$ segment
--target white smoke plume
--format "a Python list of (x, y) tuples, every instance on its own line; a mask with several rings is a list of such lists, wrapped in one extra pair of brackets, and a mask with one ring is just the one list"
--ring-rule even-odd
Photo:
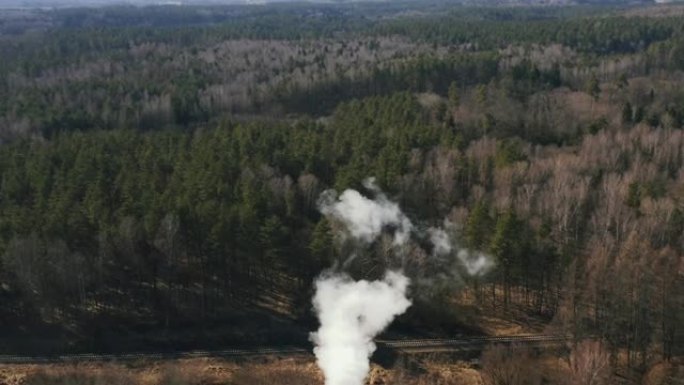
[(430, 240), (434, 247), (433, 252), (436, 255), (445, 255), (450, 254), (453, 248), (449, 237), (446, 231), (440, 228), (434, 228), (427, 229), (430, 236)]
[[(316, 280), (313, 304), (321, 325), (318, 331), (311, 334), (311, 339), (316, 346), (314, 350), (318, 365), (324, 371), (326, 385), (362, 385), (369, 369), (369, 359), (375, 348), (373, 338), (387, 327), (395, 317), (403, 313), (411, 304), (406, 295), (409, 279), (401, 272), (389, 271), (382, 280), (369, 282), (365, 280), (355, 281), (345, 273), (334, 273), (324, 274)], [(324, 215), (335, 218), (343, 223), (352, 237), (359, 241), (370, 243), (389, 227), (395, 228), (393, 245), (400, 246), (408, 242), (413, 225), (396, 203), (389, 201), (372, 179), (364, 180), (364, 187), (376, 194), (375, 199), (365, 197), (355, 190), (347, 189), (338, 197), (334, 190), (326, 190), (319, 200), (319, 209)]]
[[(311, 334), (311, 339), (316, 346), (314, 350), (319, 367), (324, 371), (326, 385), (362, 385), (369, 369), (369, 359), (375, 348), (373, 338), (387, 327), (395, 317), (405, 312), (412, 302), (407, 298), (407, 289), (410, 283), (409, 278), (399, 271), (388, 271), (382, 280), (369, 282), (365, 280), (355, 281), (345, 273), (326, 272), (316, 280), (313, 304), (321, 325), (318, 331)], [(415, 227), (397, 204), (389, 200), (375, 183), (373, 177), (364, 180), (364, 187), (375, 195), (373, 200), (352, 189), (347, 189), (339, 196), (335, 190), (327, 190), (321, 196), (318, 203), (319, 210), (325, 215), (335, 219), (345, 225), (348, 235), (365, 245), (371, 243), (385, 231), (391, 228), (394, 232), (393, 246), (400, 247), (408, 242)], [(435, 260), (455, 255), (470, 275), (481, 275), (491, 266), (490, 259), (483, 254), (474, 253), (458, 247), (444, 228), (431, 228), (427, 231)], [(450, 222), (444, 222), (446, 230), (452, 228)]]
[(471, 276), (481, 276), (488, 272), (494, 265), (494, 263), (490, 256), (480, 252), (472, 251), (466, 249), (462, 249), (457, 252), (456, 256), (466, 269), (467, 273)]
[(402, 314), (412, 303), (405, 297), (409, 279), (400, 272), (386, 272), (384, 279), (379, 281), (355, 281), (344, 275), (335, 275), (321, 278), (316, 281), (316, 294), (312, 300), (322, 326), (311, 337), (316, 346), (314, 350), (318, 364), (325, 374), (326, 385), (362, 385), (369, 369), (369, 358), (375, 349), (373, 338), (388, 326), (396, 316)]
[[(461, 248), (453, 244), (453, 237), (450, 237), (446, 230), (442, 228), (436, 228), (432, 227), (427, 230), (430, 237), (430, 241), (433, 246), (433, 254), (437, 256), (449, 255), (457, 249), (455, 253), (456, 257), (460, 263), (465, 269), (468, 275), (473, 276), (481, 276), (488, 272), (494, 265), (492, 258), (484, 253)], [(445, 220), (445, 228), (450, 229), (454, 226), (449, 222)]]
[(397, 247), (407, 242), (413, 227), (412, 223), (404, 214), (396, 203), (389, 201), (376, 185), (373, 178), (369, 178), (364, 181), (365, 187), (376, 193), (376, 199), (370, 199), (365, 197), (355, 190), (347, 189), (338, 197), (335, 190), (326, 190), (321, 196), (318, 203), (319, 209), (324, 215), (336, 218), (345, 224), (352, 237), (365, 242), (370, 242), (380, 235), (385, 228), (390, 227), (395, 227), (394, 243)]

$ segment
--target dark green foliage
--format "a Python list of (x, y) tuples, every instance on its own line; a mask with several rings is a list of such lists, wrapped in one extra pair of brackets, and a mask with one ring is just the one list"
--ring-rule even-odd
[(595, 75), (592, 75), (585, 85), (585, 92), (591, 96), (594, 100), (597, 100), (599, 96), (601, 91), (599, 82)]
[(521, 161), (526, 160), (526, 156), (522, 150), (520, 141), (514, 140), (503, 140), (497, 143), (497, 150), (495, 160), (495, 165), (498, 167), (505, 167), (517, 162)]
[(654, 113), (648, 116), (647, 121), (648, 124), (653, 127), (658, 127), (660, 124), (660, 116)]
[(637, 182), (633, 182), (629, 185), (628, 194), (626, 200), (627, 205), (633, 208), (639, 208), (641, 200), (642, 194), (640, 184)]
[(351, 79), (344, 77), (329, 81), (320, 82), (311, 87), (297, 88), (286, 91), (277, 96), (277, 101), (288, 110), (304, 113), (322, 114), (330, 112), (341, 102), (351, 99), (377, 95), (385, 95), (403, 91), (421, 92), (429, 91), (448, 96), (450, 83), (454, 78), (458, 84), (469, 85), (488, 82), (497, 76), (498, 72), (497, 64), (498, 58), (496, 54), (488, 52), (477, 52), (479, 53), (452, 55), (443, 58), (428, 56), (413, 58), (401, 62), (391, 69), (375, 69), (369, 74), (358, 79)]
[(493, 220), (490, 215), (488, 206), (485, 201), (480, 201), (474, 207), (467, 221), (465, 233), (467, 243), (469, 247), (478, 250), (485, 250), (493, 229)]
[(407, 19), (392, 20), (376, 26), (377, 34), (399, 34), (419, 39), (447, 44), (473, 44), (482, 49), (502, 48), (514, 42), (535, 43), (541, 44), (558, 43), (572, 47), (582, 51), (606, 54), (622, 52), (635, 52), (654, 42), (665, 40), (677, 32), (680, 21), (676, 16), (657, 21), (648, 18), (602, 17), (581, 17), (562, 20), (547, 18), (536, 20), (459, 20), (460, 15), (453, 14), (444, 16), (434, 16), (417, 20)]
[(460, 103), (460, 99), (459, 90), (457, 82), (453, 81), (449, 86), (448, 91), (448, 100), (451, 108), (456, 108), (458, 107)]
[(522, 255), (521, 238), (521, 224), (513, 210), (508, 210), (500, 215), (496, 223), (494, 234), (491, 241), (490, 249), (493, 255), (497, 258), (498, 262), (506, 268), (510, 268), (516, 260)]
[(528, 60), (524, 60), (514, 66), (503, 80), (503, 86), (508, 94), (513, 98), (524, 102), (531, 95), (545, 89), (551, 89), (561, 86), (560, 67), (556, 64), (549, 69), (541, 70), (535, 65)]
[(328, 127), (302, 122), (293, 125), (273, 123), (222, 124), (215, 128), (194, 132), (169, 131), (142, 133), (124, 130), (58, 134), (46, 142), (22, 140), (0, 147), (0, 248), (2, 270), (8, 272), (10, 285), (22, 298), (28, 317), (35, 313), (58, 314), (66, 309), (85, 317), (93, 303), (145, 308), (152, 318), (166, 324), (188, 322), (188, 318), (210, 319), (235, 302), (256, 302), (264, 286), (295, 298), (303, 297), (313, 278), (335, 259), (331, 229), (315, 210), (316, 190), (307, 193), (296, 181), (307, 175), (325, 186), (354, 187), (369, 175), (376, 175), (380, 184), (391, 189), (406, 172), (409, 149), (436, 146), (446, 135), (428, 122), (429, 118), (410, 93), (402, 93), (340, 105)]
[(525, 224), (519, 220), (513, 209), (509, 209), (499, 216), (497, 220), (494, 232), (490, 242), (489, 249), (492, 255), (497, 261), (498, 268), (501, 272), (504, 289), (504, 303), (507, 305), (510, 301), (510, 288), (513, 276), (527, 280), (529, 253), (527, 239), (528, 235), (525, 228)]
[(588, 128), (588, 132), (591, 134), (595, 134), (604, 129), (608, 127), (609, 123), (607, 119), (604, 117), (600, 117), (602, 118), (597, 119), (590, 124)]
[(335, 252), (333, 234), (328, 221), (323, 217), (316, 225), (312, 233), (309, 247), (313, 260), (314, 266), (312, 266), (313, 273), (317, 272), (316, 266), (322, 268), (326, 266), (331, 266), (335, 258), (336, 250)]
[(674, 69), (684, 70), (684, 39), (680, 38), (679, 40), (675, 41), (671, 49), (669, 59), (671, 64)]
[(645, 112), (645, 108), (642, 106), (638, 106), (635, 111), (634, 116), (634, 122), (637, 123), (641, 122), (644, 118)]
[(624, 124), (628, 124), (632, 123), (633, 119), (633, 110), (631, 104), (628, 102), (624, 104), (622, 111), (622, 121)]

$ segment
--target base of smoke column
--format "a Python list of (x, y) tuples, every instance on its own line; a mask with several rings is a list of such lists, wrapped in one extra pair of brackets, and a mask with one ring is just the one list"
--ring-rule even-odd
[(377, 349), (371, 357), (371, 362), (381, 367), (386, 370), (395, 370), (399, 368), (407, 371), (415, 375), (419, 375), (426, 372), (421, 360), (424, 358), (434, 359), (436, 355), (432, 354), (425, 355), (415, 354), (408, 354), (386, 346), (379, 345)]
[(381, 343), (378, 343), (376, 349), (371, 357), (371, 362), (372, 362), (386, 369), (394, 368), (399, 356), (399, 355), (396, 349), (387, 346)]

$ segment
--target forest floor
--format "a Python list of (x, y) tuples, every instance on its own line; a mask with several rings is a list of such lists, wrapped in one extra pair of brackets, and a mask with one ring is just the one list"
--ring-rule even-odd
[(472, 291), (465, 290), (452, 298), (451, 302), (458, 311), (456, 315), (464, 325), (476, 326), (482, 334), (489, 336), (517, 336), (524, 335), (553, 334), (553, 323), (549, 318), (536, 313), (529, 303), (518, 298), (505, 306), (500, 299), (504, 296), (502, 290), (497, 287), (496, 292), (499, 299), (494, 305), (488, 300), (478, 301)]
[(80, 322), (41, 321), (8, 323), (10, 325), (21, 325), (21, 327), (3, 327), (0, 331), (0, 354), (11, 355), (34, 355), (39, 356), (61, 354), (86, 353), (97, 353), (110, 354), (144, 352), (163, 352), (197, 350), (213, 350), (262, 346), (301, 345), (308, 342), (309, 325), (294, 322), (289, 318), (268, 308), (255, 307), (251, 309), (225, 310), (223, 318), (203, 323), (179, 321), (170, 325), (165, 325), (158, 322), (141, 322), (135, 323), (133, 319), (110, 316), (97, 317)]

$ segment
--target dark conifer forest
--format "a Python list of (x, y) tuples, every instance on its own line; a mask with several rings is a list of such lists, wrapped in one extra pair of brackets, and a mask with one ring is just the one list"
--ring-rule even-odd
[[(196, 348), (307, 343), (307, 333), (317, 323), (310, 307), (314, 278), (343, 258), (334, 223), (320, 214), (316, 203), (323, 190), (363, 189), (362, 181), (370, 176), (415, 221), (429, 228), (450, 220), (462, 246), (491, 255), (497, 265), (486, 276), (443, 279), (421, 294), (388, 332), (414, 336), (482, 335), (479, 318), (534, 319), (543, 329), (575, 336), (599, 336), (613, 353), (625, 352), (634, 368), (684, 355), (684, 8), (677, 6), (586, 5), (530, 7), (477, 7), (438, 2), (395, 2), (205, 6), (164, 6), (2, 10), (0, 15), (0, 352), (29, 354)], [(381, 239), (352, 262), (354, 278), (376, 278), (385, 268), (388, 239)], [(410, 256), (419, 271), (428, 255), (418, 246)]]

